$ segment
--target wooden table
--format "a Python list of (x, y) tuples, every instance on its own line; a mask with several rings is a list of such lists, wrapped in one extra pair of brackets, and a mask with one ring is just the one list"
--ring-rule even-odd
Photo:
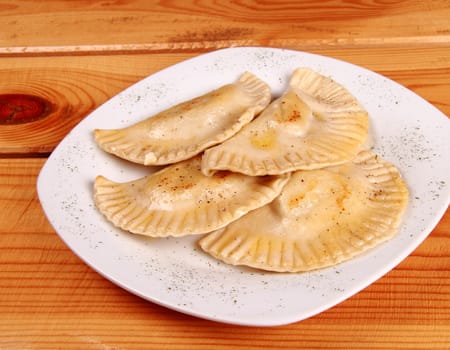
[[(220, 324), (184, 315), (147, 302), (123, 290), (97, 274), (68, 249), (46, 220), (36, 194), (36, 178), (46, 158), (62, 138), (92, 110), (131, 84), (165, 67), (202, 53), (225, 47), (246, 45), (280, 47), (312, 52), (352, 62), (392, 78), (423, 97), (446, 114), (450, 116), (450, 1), (434, 1), (270, 1), (61, 1), (4, 0), (0, 5), (0, 94), (16, 94), (8, 113), (3, 110), (0, 134), (0, 349), (260, 349), (264, 348), (403, 349), (450, 349), (450, 211), (446, 213), (429, 237), (405, 260), (386, 276), (348, 300), (314, 317), (291, 325), (269, 328), (254, 328)], [(46, 117), (25, 122), (24, 102), (31, 104)], [(42, 100), (16, 99), (22, 95), (39, 96)]]

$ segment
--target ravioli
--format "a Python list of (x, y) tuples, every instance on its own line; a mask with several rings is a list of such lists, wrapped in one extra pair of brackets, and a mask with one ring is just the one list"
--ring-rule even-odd
[(351, 93), (338, 83), (307, 68), (298, 68), (292, 75), (288, 88), (282, 96), (274, 101), (256, 118), (235, 135), (221, 144), (208, 149), (204, 153), (202, 164), (203, 172), (208, 175), (218, 170), (229, 170), (255, 176), (284, 173), (299, 170), (316, 169), (345, 162), (353, 158), (361, 149), (368, 137), (368, 114)]
[(282, 272), (295, 272), (312, 270), (334, 265), (347, 260), (391, 238), (397, 232), (408, 201), (408, 189), (398, 170), (375, 154), (368, 151), (362, 151), (351, 161), (344, 164), (327, 168), (307, 171), (301, 170), (294, 172), (279, 196), (272, 202), (249, 213), (225, 227), (207, 235), (199, 241), (200, 247), (215, 258), (234, 265), (244, 265), (266, 270)]
[(209, 177), (202, 174), (201, 169), (201, 156), (196, 157), (168, 166), (157, 172), (139, 179), (125, 183), (117, 183), (100, 176), (96, 178), (94, 185), (94, 196), (97, 207), (104, 216), (115, 225), (130, 232), (154, 237), (181, 236), (209, 232), (220, 228), (250, 211), (266, 204), (275, 198), (289, 179), (289, 175), (258, 177), (254, 177), (223, 171)]
[(207, 148), (217, 144), (231, 137), (250, 121), (269, 104), (271, 97), (271, 91), (267, 84), (249, 72), (245, 72), (235, 84), (228, 84), (208, 93), (188, 101), (183, 102), (126, 128), (109, 130), (97, 128), (94, 132), (96, 142), (102, 149), (119, 157), (137, 163), (147, 165), (165, 165), (193, 157)]

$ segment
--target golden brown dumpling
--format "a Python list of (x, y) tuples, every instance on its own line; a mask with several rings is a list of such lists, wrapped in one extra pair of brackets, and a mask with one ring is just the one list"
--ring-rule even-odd
[(236, 83), (225, 85), (218, 89), (188, 101), (182, 103), (126, 128), (110, 130), (99, 129), (95, 130), (95, 139), (99, 146), (106, 151), (129, 161), (146, 165), (162, 165), (176, 162), (190, 158), (207, 148), (223, 141), (233, 135), (269, 104), (271, 98), (271, 94), (269, 86), (252, 74), (248, 72), (243, 74)]
[(368, 115), (355, 98), (343, 87), (332, 80), (306, 68), (299, 68), (293, 73), (288, 89), (282, 96), (271, 103), (261, 114), (234, 136), (221, 144), (206, 150), (203, 157), (202, 167), (204, 174), (211, 174), (218, 170), (229, 170), (251, 175), (279, 174), (301, 169), (316, 169), (345, 162), (354, 157), (366, 141), (368, 134)]
[(211, 177), (203, 175), (200, 168), (201, 160), (198, 156), (193, 158), (167, 167), (155, 173), (140, 179), (126, 183), (116, 183), (101, 176), (97, 177), (94, 184), (95, 202), (100, 211), (115, 225), (131, 232), (155, 237), (174, 236), (179, 236), (209, 232), (217, 229), (240, 217), (248, 212), (269, 202), (277, 196), (288, 179), (290, 175), (282, 176), (250, 177), (242, 174), (227, 172), (220, 172)]
[(272, 202), (249, 213), (225, 227), (206, 236), (199, 241), (201, 248), (212, 256), (229, 264), (249, 266), (266, 270), (294, 272), (311, 270), (330, 266), (349, 259), (390, 238), (398, 231), (402, 216), (408, 202), (408, 190), (397, 169), (371, 152), (362, 151), (353, 161), (340, 165), (318, 170), (294, 172), (279, 196)]

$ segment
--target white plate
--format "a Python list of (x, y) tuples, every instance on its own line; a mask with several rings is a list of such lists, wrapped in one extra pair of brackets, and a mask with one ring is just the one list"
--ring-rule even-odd
[[(94, 111), (73, 129), (49, 157), (38, 178), (38, 194), (45, 212), (51, 224), (70, 249), (94, 269), (111, 281), (133, 293), (153, 302), (198, 317), (234, 324), (264, 326), (287, 324), (307, 318), (335, 305), (359, 291), (386, 273), (413, 251), (427, 236), (447, 209), (450, 197), (450, 123), (446, 116), (417, 95), (389, 79), (357, 66), (330, 58), (307, 53), (279, 49), (246, 47), (225, 49), (202, 55), (170, 67), (148, 77), (127, 89)], [(272, 87), (274, 96), (281, 94), (293, 70), (300, 66), (305, 66), (331, 77), (349, 89), (369, 111), (376, 152), (399, 167), (410, 188), (410, 201), (402, 228), (395, 238), (364, 255), (332, 268), (301, 274), (276, 274), (225, 265), (203, 254), (195, 245), (197, 237), (154, 239), (130, 235), (113, 227), (95, 208), (92, 195), (93, 181), (96, 175), (102, 174), (116, 181), (126, 181), (140, 177), (149, 172), (148, 168), (123, 161), (99, 150), (93, 139), (93, 129), (123, 127), (179, 102), (186, 100), (233, 81), (246, 70), (253, 72)]]

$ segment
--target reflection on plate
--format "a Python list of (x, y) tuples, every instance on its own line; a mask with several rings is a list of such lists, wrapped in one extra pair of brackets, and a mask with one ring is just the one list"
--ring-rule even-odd
[[(163, 70), (144, 79), (113, 98), (93, 112), (68, 134), (48, 159), (38, 178), (38, 194), (47, 217), (56, 231), (71, 249), (95, 270), (118, 285), (152, 302), (198, 317), (234, 324), (265, 326), (287, 324), (307, 318), (335, 305), (364, 288), (390, 270), (416, 248), (427, 236), (448, 207), (450, 196), (450, 124), (448, 118), (417, 95), (387, 78), (357, 66), (322, 56), (282, 49), (245, 47), (225, 49), (202, 55)], [(95, 209), (92, 188), (95, 175), (102, 174), (116, 181), (126, 181), (140, 177), (154, 170), (121, 160), (100, 150), (93, 140), (93, 129), (124, 127), (177, 103), (191, 98), (233, 81), (244, 71), (251, 71), (270, 85), (274, 96), (280, 95), (286, 86), (292, 71), (299, 66), (309, 67), (336, 80), (352, 92), (369, 112), (374, 150), (388, 161), (397, 165), (410, 187), (410, 201), (400, 233), (392, 240), (355, 259), (331, 268), (300, 274), (279, 274), (226, 265), (204, 254), (196, 245), (197, 237), (154, 239), (130, 235), (115, 228)]]

